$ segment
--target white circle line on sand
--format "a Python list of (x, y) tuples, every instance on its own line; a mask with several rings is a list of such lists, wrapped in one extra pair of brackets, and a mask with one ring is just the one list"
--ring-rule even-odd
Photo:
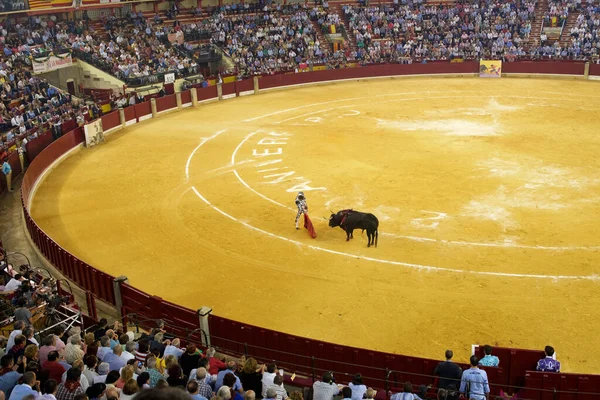
[[(191, 188), (198, 198), (215, 211), (227, 218), (259, 233), (314, 250), (356, 259), (386, 264), (408, 267), (417, 270), (442, 272), (465, 273), (477, 275), (490, 276), (545, 279), (558, 280), (586, 280), (595, 281), (600, 278), (594, 275), (588, 276), (554, 275), (525, 274), (465, 270), (409, 263), (363, 256), (328, 249), (313, 245), (309, 245), (305, 243), (272, 233), (256, 227), (246, 222), (241, 221), (212, 204), (208, 199), (207, 200), (193, 184)], [(208, 138), (202, 138), (201, 142), (191, 153), (187, 161), (186, 166), (188, 166), (197, 151), (205, 144), (225, 131), (220, 131)], [(189, 168), (186, 171), (186, 177), (189, 178)]]
[[(533, 245), (523, 245), (511, 243), (489, 243), (465, 241), (461, 241), (438, 239), (427, 237), (393, 234), (395, 233), (381, 232), (382, 235), (413, 241), (447, 244), (452, 245), (485, 247), (494, 248), (504, 248), (525, 249), (549, 251), (574, 251), (581, 250), (592, 251), (599, 250), (600, 246), (555, 246)], [(240, 183), (245, 187), (260, 197), (276, 205), (289, 210), (295, 211), (296, 210), (276, 201), (261, 193), (256, 190), (243, 179), (234, 167), (232, 171)], [(355, 104), (350, 106), (342, 106), (325, 109), (288, 118), (274, 123), (277, 124), (289, 121), (303, 116), (312, 115), (341, 108), (355, 107)], [(237, 146), (232, 154), (230, 167), (236, 165), (235, 160), (237, 153), (246, 141), (261, 131), (254, 131), (247, 135)], [(447, 99), (459, 97), (463, 98), (468, 97), (475, 97), (479, 98), (481, 96), (443, 96), (439, 97), (431, 97), (437, 99)], [(422, 98), (408, 98), (389, 100), (384, 102), (409, 101)], [(507, 96), (512, 98), (531, 99), (535, 99), (539, 97), (523, 96)]]

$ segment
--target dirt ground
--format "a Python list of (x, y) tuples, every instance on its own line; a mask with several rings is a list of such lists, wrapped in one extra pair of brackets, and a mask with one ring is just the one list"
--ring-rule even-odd
[[(33, 201), (32, 216), (58, 243), (85, 261), (113, 275), (127, 275), (134, 286), (190, 308), (210, 305), (217, 315), (312, 338), (417, 356), (441, 358), (445, 349), (453, 349), (459, 361), (467, 361), (472, 343), (531, 348), (553, 344), (566, 372), (600, 372), (589, 350), (600, 347), (598, 334), (600, 236), (597, 220), (600, 213), (600, 138), (597, 132), (600, 110), (599, 85), (590, 82), (502, 79), (443, 79), (417, 78), (347, 83), (274, 92), (204, 105), (138, 124), (108, 138), (104, 145), (74, 153), (42, 183)], [(330, 212), (345, 208), (373, 212), (380, 220), (379, 247), (367, 248), (366, 234), (346, 243), (343, 231), (326, 226)], [(304, 190), (318, 237), (312, 240), (305, 230), (294, 229), (296, 192)]]

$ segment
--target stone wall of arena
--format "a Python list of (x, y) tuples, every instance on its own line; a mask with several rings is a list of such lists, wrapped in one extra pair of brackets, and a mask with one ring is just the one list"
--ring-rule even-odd
[[(245, 354), (264, 362), (274, 360), (287, 371), (299, 374), (292, 383), (296, 386), (311, 386), (314, 379), (326, 371), (333, 371), (340, 382), (349, 380), (357, 372), (362, 373), (366, 384), (379, 389), (377, 398), (385, 398), (388, 390), (393, 390), (407, 381), (417, 384), (436, 384), (432, 374), (439, 360), (434, 360), (349, 347), (282, 333), (213, 315), (203, 316), (200, 310), (187, 309), (136, 289), (80, 260), (61, 247), (42, 231), (29, 214), (29, 204), (37, 185), (48, 171), (57, 166), (62, 158), (82, 147), (84, 142), (83, 128), (72, 123), (65, 126), (66, 134), (54, 142), (49, 132), (27, 143), (27, 152), (31, 163), (24, 176), (21, 192), (24, 222), (32, 241), (43, 256), (66, 276), (86, 291), (90, 298), (100, 299), (116, 307), (123, 317), (150, 326), (157, 319), (164, 320), (169, 331), (184, 339), (205, 346), (209, 344), (218, 348), (221, 352), (237, 356)], [(171, 111), (238, 96), (257, 94), (261, 91), (315, 84), (327, 84), (342, 80), (410, 77), (428, 75), (455, 77), (460, 76), (478, 76), (479, 62), (469, 61), (460, 63), (440, 62), (421, 64), (381, 65), (268, 76), (224, 84), (220, 87), (196, 88), (112, 112), (102, 117), (104, 132), (109, 133)], [(497, 395), (502, 390), (512, 393), (517, 388), (525, 388), (518, 397), (535, 400), (600, 400), (600, 375), (551, 374), (532, 371), (543, 352), (536, 350), (495, 348), (493, 353), (502, 359), (501, 368), (487, 368), (493, 395)], [(587, 65), (582, 62), (523, 62), (504, 63), (504, 75), (528, 77), (558, 77), (580, 79), (600, 77), (600, 65)], [(11, 161), (15, 172), (19, 171), (18, 158)], [(473, 346), (475, 354), (481, 354), (481, 348)]]

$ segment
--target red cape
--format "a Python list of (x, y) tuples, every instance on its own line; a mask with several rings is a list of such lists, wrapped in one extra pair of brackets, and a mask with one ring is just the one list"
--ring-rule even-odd
[(305, 213), (304, 214), (304, 226), (308, 231), (310, 235), (313, 239), (317, 237), (317, 235), (311, 220), (310, 220), (309, 216)]

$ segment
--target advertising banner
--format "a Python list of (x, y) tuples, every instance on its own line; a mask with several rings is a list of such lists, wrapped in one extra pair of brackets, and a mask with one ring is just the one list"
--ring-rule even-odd
[(40, 58), (36, 58), (32, 59), (33, 72), (36, 74), (42, 73), (62, 68), (67, 67), (72, 65), (72, 57), (70, 53), (66, 53), (58, 56), (52, 55), (48, 57)]
[(500, 78), (502, 70), (502, 60), (480, 60), (480, 77), (487, 77)]

